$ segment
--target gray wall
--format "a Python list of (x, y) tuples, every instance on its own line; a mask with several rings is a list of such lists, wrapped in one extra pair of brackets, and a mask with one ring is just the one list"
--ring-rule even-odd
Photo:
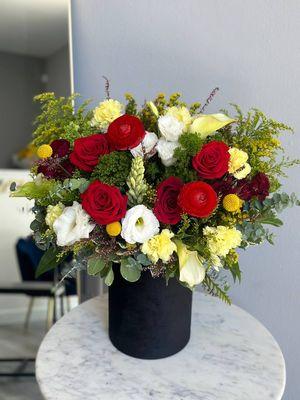
[(48, 81), (46, 85), (46, 90), (53, 92), (58, 96), (65, 96), (65, 97), (70, 95), (70, 83), (69, 60), (69, 55), (68, 46), (66, 45), (54, 53), (46, 59), (45, 71), (48, 76)]
[(0, 52), (0, 136), (1, 140), (0, 153), (0, 167), (9, 167), (11, 164), (11, 158), (12, 154), (20, 150), (30, 141), (32, 130), (32, 122), (38, 108), (32, 101), (33, 96), (39, 93), (43, 90), (43, 86), (41, 82), (41, 77), (44, 67), (44, 61), (39, 58), (28, 56), (24, 56)]
[[(98, 101), (103, 95), (103, 82), (101, 76), (106, 74), (111, 80), (111, 96), (121, 99), (125, 91), (133, 92), (141, 101), (152, 96), (159, 91), (182, 91), (186, 100), (204, 99), (213, 87), (220, 86), (221, 92), (207, 111), (213, 112), (230, 102), (236, 102), (246, 109), (252, 106), (259, 107), (273, 117), (290, 123), (299, 133), (300, 129), (300, 118), (298, 97), (300, 76), (299, 34), (300, 2), (296, 0), (231, 0), (227, 1), (181, 0), (112, 0), (108, 1), (86, 0), (72, 0), (75, 89), (85, 97), (94, 97)], [(300, 398), (299, 371), (300, 351), (299, 338), (300, 324), (299, 317), (300, 309), (299, 232), (300, 217), (298, 208), (284, 213), (285, 226), (279, 230), (275, 248), (267, 245), (251, 249), (241, 255), (244, 282), (232, 290), (233, 300), (260, 320), (272, 333), (282, 348), (287, 363), (287, 386), (284, 400), (294, 400)], [(290, 156), (299, 156), (300, 139), (299, 134), (283, 139)], [(290, 170), (290, 178), (285, 182), (284, 190), (299, 192), (299, 169)]]

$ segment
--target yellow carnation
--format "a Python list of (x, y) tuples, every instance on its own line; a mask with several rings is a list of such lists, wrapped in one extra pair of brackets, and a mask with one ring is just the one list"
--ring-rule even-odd
[(168, 262), (171, 256), (176, 249), (176, 244), (170, 239), (175, 235), (171, 231), (167, 229), (163, 229), (160, 234), (154, 236), (143, 244), (141, 250), (145, 254), (146, 254), (151, 261), (155, 264), (160, 258), (164, 262)]
[(210, 252), (213, 256), (219, 256), (224, 257), (228, 254), (231, 249), (238, 247), (241, 243), (242, 239), (242, 233), (235, 228), (231, 228), (224, 226), (218, 226), (216, 227), (205, 227), (203, 231), (204, 236), (207, 238), (207, 242), (208, 248)]
[(123, 107), (121, 103), (115, 100), (111, 99), (103, 101), (99, 105), (99, 106), (94, 109), (93, 120), (93, 125), (101, 129), (106, 129), (108, 125), (112, 122), (122, 114), (122, 109)]
[(62, 203), (58, 203), (57, 205), (53, 206), (54, 205), (50, 205), (47, 207), (47, 211), (45, 219), (46, 224), (51, 228), (52, 228), (55, 221), (62, 213), (65, 207)]
[(229, 149), (230, 158), (228, 172), (232, 174), (235, 178), (239, 179), (243, 179), (244, 178), (249, 174), (251, 170), (251, 166), (247, 163), (248, 159), (248, 154), (242, 150), (241, 150), (237, 148), (233, 147)]
[(191, 123), (192, 118), (188, 109), (186, 109), (188, 108), (183, 106), (181, 107), (176, 107), (174, 106), (167, 109), (166, 115), (170, 115), (176, 118), (178, 121), (183, 123), (186, 130), (188, 128)]

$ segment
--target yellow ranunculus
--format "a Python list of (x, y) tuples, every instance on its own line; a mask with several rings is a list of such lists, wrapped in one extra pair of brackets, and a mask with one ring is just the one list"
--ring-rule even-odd
[(143, 244), (141, 250), (145, 254), (146, 254), (151, 261), (155, 264), (160, 258), (164, 262), (168, 262), (171, 256), (176, 249), (176, 244), (170, 239), (175, 235), (171, 231), (167, 229), (163, 229), (161, 233), (152, 237)]
[(216, 131), (229, 124), (235, 122), (235, 120), (230, 118), (224, 114), (220, 113), (215, 114), (207, 114), (209, 115), (202, 114), (195, 118), (190, 127), (190, 133), (197, 133), (200, 137), (204, 139)]
[(176, 107), (174, 106), (167, 109), (166, 115), (170, 115), (176, 118), (178, 121), (183, 123), (184, 125), (184, 130), (186, 130), (189, 126), (191, 124), (192, 118), (189, 111), (187, 107), (181, 106), (183, 107)]
[(94, 110), (93, 121), (92, 120), (93, 125), (101, 129), (106, 129), (108, 125), (112, 122), (117, 118), (122, 115), (122, 109), (123, 107), (121, 103), (117, 101), (112, 99), (108, 99), (100, 103)]
[(198, 255), (197, 251), (188, 250), (186, 245), (180, 240), (176, 240), (177, 251), (179, 262), (179, 269), (180, 275), (179, 280), (186, 283), (191, 288), (200, 283), (204, 280), (206, 272), (205, 268), (203, 265), (203, 261)]

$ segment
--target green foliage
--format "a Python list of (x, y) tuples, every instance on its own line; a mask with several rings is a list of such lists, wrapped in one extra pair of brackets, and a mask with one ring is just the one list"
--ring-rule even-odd
[(105, 268), (106, 264), (105, 260), (97, 256), (96, 257), (92, 257), (88, 259), (87, 271), (89, 275), (97, 275)]
[(229, 288), (226, 286), (222, 288), (219, 284), (214, 281), (207, 273), (202, 284), (205, 290), (210, 294), (214, 296), (218, 297), (223, 301), (229, 305), (231, 305), (231, 301), (228, 295), (227, 296), (227, 292)]
[(108, 272), (105, 277), (105, 280), (104, 281), (107, 286), (111, 286), (114, 280), (114, 273), (112, 267), (113, 266), (111, 266), (108, 271)]
[(35, 101), (40, 103), (41, 108), (41, 112), (34, 122), (37, 127), (33, 133), (34, 140), (33, 141), (34, 145), (38, 146), (45, 143), (50, 143), (56, 139), (67, 139), (72, 143), (77, 138), (83, 136), (87, 136), (91, 134), (93, 130), (91, 126), (92, 112), (86, 110), (89, 101), (83, 102), (83, 104), (78, 107), (76, 111), (74, 109), (74, 102), (79, 94), (75, 94), (69, 97), (55, 97), (54, 93), (43, 93), (34, 97)]
[(116, 151), (109, 154), (105, 155), (100, 158), (99, 163), (95, 168), (91, 176), (92, 180), (96, 180), (97, 179), (104, 183), (111, 185), (114, 185), (122, 189), (126, 189), (126, 181), (130, 171), (132, 158), (129, 152), (118, 152)]
[(125, 113), (131, 115), (136, 115), (137, 113), (137, 105), (136, 101), (133, 96), (129, 93), (127, 93), (125, 94), (125, 98), (127, 102), (127, 103), (125, 107)]
[(130, 282), (134, 282), (138, 281), (141, 275), (142, 268), (140, 263), (132, 257), (127, 257), (129, 258), (123, 258), (121, 261), (120, 271), (123, 278), (128, 281)]
[(40, 182), (34, 181), (28, 182), (18, 188), (18, 189), (11, 193), (11, 197), (25, 197), (30, 200), (32, 199), (36, 200), (36, 205), (43, 206), (54, 205), (60, 202), (66, 205), (72, 204), (74, 200), (79, 200), (79, 191), (74, 189), (69, 189), (68, 185), (71, 180), (66, 180), (68, 186), (65, 186), (62, 182), (51, 179), (44, 179)]
[(63, 257), (59, 257), (61, 250), (53, 246), (52, 246), (44, 253), (40, 261), (36, 271), (36, 278), (37, 278), (46, 272), (56, 268), (59, 264), (63, 262), (64, 260), (68, 255), (68, 253), (64, 254), (64, 256)]
[[(238, 105), (232, 105), (236, 112), (235, 118), (236, 123), (221, 130), (214, 136), (218, 140), (224, 140), (228, 145), (236, 147), (247, 152), (249, 156), (249, 162), (252, 169), (251, 174), (254, 175), (259, 172), (267, 174), (271, 182), (271, 191), (277, 190), (280, 186), (279, 177), (286, 176), (283, 169), (299, 164), (300, 160), (293, 160), (283, 157), (283, 149), (278, 138), (285, 132), (293, 132), (292, 128), (285, 124), (269, 118), (261, 111), (255, 108), (251, 109), (244, 115), (242, 111)], [(281, 154), (281, 161), (277, 160)], [(229, 112), (222, 110), (227, 114)]]
[(176, 149), (173, 156), (177, 159), (176, 164), (170, 167), (166, 168), (166, 177), (174, 175), (180, 178), (185, 182), (188, 182), (197, 180), (197, 175), (196, 171), (192, 167), (191, 162), (192, 158), (200, 149), (204, 141), (196, 134), (192, 133), (187, 133), (180, 136), (179, 142), (181, 146)]
[(263, 202), (263, 208), (269, 210), (273, 208), (279, 213), (281, 212), (286, 208), (296, 206), (300, 206), (300, 202), (294, 192), (290, 196), (286, 193), (276, 193), (270, 197), (266, 198)]

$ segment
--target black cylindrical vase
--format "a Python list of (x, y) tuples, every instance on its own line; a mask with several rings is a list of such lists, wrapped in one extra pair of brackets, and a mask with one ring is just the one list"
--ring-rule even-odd
[(164, 278), (152, 278), (149, 271), (142, 272), (141, 278), (135, 283), (128, 282), (120, 275), (120, 267), (116, 264), (114, 268), (114, 282), (109, 288), (109, 337), (114, 346), (122, 352), (133, 357), (144, 359), (157, 359), (170, 356), (178, 352), (189, 342), (191, 322), (192, 292), (183, 286), (175, 279), (170, 279), (167, 286)]

